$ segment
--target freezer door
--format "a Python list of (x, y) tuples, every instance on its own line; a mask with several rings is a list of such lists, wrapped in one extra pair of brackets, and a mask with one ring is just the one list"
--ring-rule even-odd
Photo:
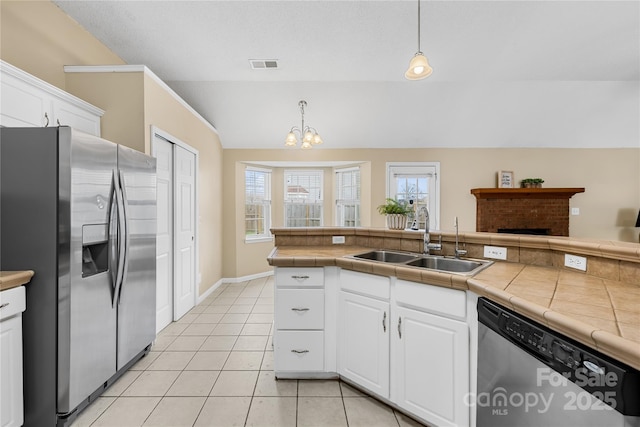
[(126, 147), (118, 146), (118, 163), (120, 184), (122, 191), (126, 221), (125, 232), (125, 249), (124, 274), (118, 297), (117, 369), (121, 369), (155, 339), (156, 303), (156, 159)]
[(59, 144), (59, 234), (58, 269), (59, 273), (58, 294), (58, 413), (65, 414), (76, 407), (116, 372), (116, 311), (114, 304), (113, 271), (115, 267), (113, 260), (115, 256), (113, 242), (116, 233), (113, 197), (113, 184), (117, 163), (117, 146), (108, 141), (61, 126)]

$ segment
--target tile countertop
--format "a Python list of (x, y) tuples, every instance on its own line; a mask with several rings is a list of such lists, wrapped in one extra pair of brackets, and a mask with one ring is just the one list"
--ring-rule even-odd
[(0, 271), (0, 291), (6, 290), (23, 285), (29, 282), (34, 274), (34, 272), (30, 270), (25, 271)]
[(463, 276), (389, 264), (344, 258), (344, 256), (365, 252), (373, 248), (358, 246), (284, 246), (274, 248), (268, 258), (269, 264), (273, 266), (291, 267), (336, 266), (352, 270), (382, 275), (395, 276), (401, 279), (464, 290), (470, 290), (477, 294), (488, 298), (635, 368), (640, 370), (640, 285), (604, 279), (561, 268), (530, 265), (518, 263), (497, 261), (492, 265), (471, 278)]

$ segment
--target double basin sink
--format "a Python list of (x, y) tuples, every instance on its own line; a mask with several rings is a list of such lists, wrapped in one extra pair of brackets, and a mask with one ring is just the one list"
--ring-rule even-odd
[(396, 264), (405, 266), (421, 268), (462, 275), (468, 276), (472, 276), (492, 264), (493, 261), (470, 259), (463, 259), (451, 257), (420, 254), (404, 252), (381, 250), (374, 250), (363, 253), (349, 256), (349, 258)]

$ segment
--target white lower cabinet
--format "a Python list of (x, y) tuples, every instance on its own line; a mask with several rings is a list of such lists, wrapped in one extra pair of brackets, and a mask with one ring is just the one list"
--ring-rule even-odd
[(389, 398), (389, 329), (388, 325), (390, 319), (389, 302), (347, 292), (340, 291), (339, 299), (338, 346), (338, 358), (339, 374), (380, 396), (385, 398)]
[(23, 370), (22, 347), (22, 313), (25, 309), (25, 288), (21, 286), (0, 292), (0, 426), (5, 427), (21, 426), (24, 420), (23, 403), (23, 381), (22, 374)]
[(285, 331), (279, 330), (274, 339), (274, 351), (277, 356), (274, 361), (276, 372), (281, 371), (294, 371), (298, 372), (307, 371), (322, 371), (324, 367), (324, 331)]
[(466, 320), (466, 293), (463, 291), (357, 272), (342, 270), (340, 280), (338, 324), (338, 370), (340, 375), (370, 392), (381, 397), (434, 426), (469, 426), (470, 408), (464, 403), (470, 389), (469, 366), (469, 330)]
[(395, 389), (393, 400), (398, 406), (436, 426), (465, 426), (469, 424), (469, 407), (464, 403), (469, 389), (469, 330), (465, 322), (402, 307), (394, 307), (394, 329), (392, 333), (392, 356), (391, 375)]
[(324, 331), (325, 319), (325, 307), (324, 272), (322, 267), (277, 267), (275, 271), (274, 328), (273, 340), (274, 346), (274, 369), (276, 378), (302, 377), (325, 371), (325, 335)]

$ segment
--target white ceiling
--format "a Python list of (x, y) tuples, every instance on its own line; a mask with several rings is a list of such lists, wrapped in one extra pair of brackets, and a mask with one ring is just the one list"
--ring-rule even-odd
[[(640, 144), (640, 1), (622, 1), (442, 1), (422, 0), (421, 45), (434, 70), (432, 76), (422, 81), (405, 81), (404, 72), (417, 47), (417, 0), (364, 1), (55, 1), (57, 5), (129, 64), (145, 64), (218, 129), (224, 148), (282, 148), (289, 127), (301, 124), (297, 101), (307, 100), (306, 121), (320, 132), (325, 142), (320, 148), (424, 147), (628, 147)], [(248, 59), (278, 59), (281, 68), (275, 70), (251, 70)]]

